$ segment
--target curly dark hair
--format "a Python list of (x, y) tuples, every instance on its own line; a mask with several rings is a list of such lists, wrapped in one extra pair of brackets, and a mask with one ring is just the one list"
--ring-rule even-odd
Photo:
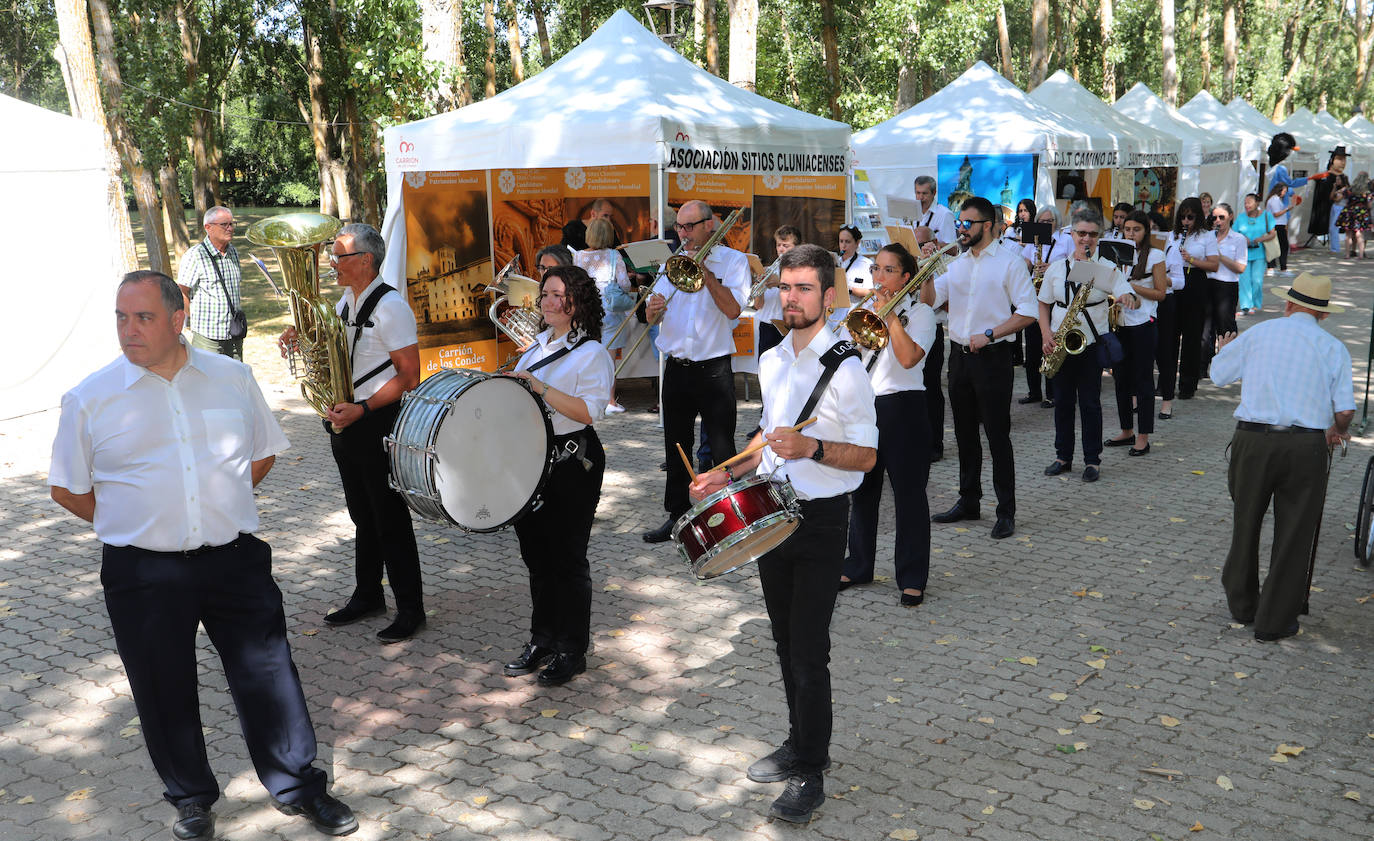
[[(549, 269), (543, 276), (540, 282), (541, 295), (546, 282), (554, 278), (561, 280), (565, 288), (565, 307), (571, 307), (572, 319), (572, 328), (599, 342), (601, 338), (602, 322), (605, 314), (601, 295), (595, 283), (583, 268), (575, 266), (556, 266)], [(548, 328), (541, 315), (540, 330)]]
[(908, 276), (914, 276), (917, 271), (917, 261), (914, 255), (909, 252), (902, 243), (891, 243), (882, 247), (879, 251), (892, 254), (898, 260), (901, 271)]

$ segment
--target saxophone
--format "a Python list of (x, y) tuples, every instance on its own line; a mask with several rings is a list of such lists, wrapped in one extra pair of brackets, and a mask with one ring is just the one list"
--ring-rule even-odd
[(352, 375), (344, 325), (330, 304), (320, 296), (318, 263), (320, 247), (333, 238), (343, 224), (336, 217), (312, 212), (300, 212), (273, 216), (254, 223), (247, 231), (247, 239), (254, 244), (273, 248), (280, 265), (297, 336), (297, 350), (288, 357), (292, 374), (296, 374), (296, 352), (300, 355), (304, 369), (301, 379), (301, 395), (320, 417), (327, 417), (329, 410), (338, 403), (353, 401)]
[(1054, 347), (1051, 353), (1044, 356), (1039, 369), (1041, 374), (1047, 377), (1053, 377), (1061, 367), (1067, 355), (1078, 355), (1084, 351), (1086, 344), (1086, 337), (1079, 325), (1081, 315), (1087, 304), (1087, 299), (1095, 284), (1095, 279), (1082, 285), (1066, 309), (1065, 315), (1054, 335)]

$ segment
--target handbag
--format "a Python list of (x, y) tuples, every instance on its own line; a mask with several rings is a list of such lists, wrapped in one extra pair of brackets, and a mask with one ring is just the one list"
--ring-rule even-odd
[[(1280, 246), (1276, 237), (1262, 242), (1266, 262), (1272, 262), (1276, 260), (1280, 257)], [(1274, 228), (1271, 224), (1266, 231), (1273, 231)]]
[(1124, 358), (1124, 348), (1119, 339), (1113, 332), (1109, 331), (1104, 335), (1099, 333), (1085, 307), (1083, 314), (1085, 320), (1094, 337), (1094, 347), (1099, 365), (1104, 369), (1111, 368)]

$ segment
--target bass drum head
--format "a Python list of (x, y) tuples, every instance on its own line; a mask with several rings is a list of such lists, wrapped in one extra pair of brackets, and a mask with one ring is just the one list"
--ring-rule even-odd
[(520, 381), (496, 375), (470, 385), (457, 398), (435, 437), (434, 483), (447, 515), (460, 527), (473, 532), (494, 531), (512, 523), (533, 504), (551, 467), (552, 428), (537, 399)]
[(800, 519), (786, 512), (779, 512), (732, 535), (718, 545), (692, 565), (692, 570), (698, 579), (707, 580), (733, 571), (755, 561), (785, 541), (800, 526)]

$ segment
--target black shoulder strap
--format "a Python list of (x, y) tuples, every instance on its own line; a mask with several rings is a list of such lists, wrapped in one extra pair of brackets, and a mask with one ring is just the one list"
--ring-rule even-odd
[(224, 280), (221, 268), (212, 251), (203, 239), (201, 245), (216, 275), (217, 281), (225, 298), (225, 302), (231, 313), (238, 311), (234, 305)]
[(533, 372), (542, 368), (554, 362), (570, 353), (585, 342), (590, 340), (590, 336), (583, 336), (570, 346), (566, 346), (535, 363), (525, 370), (527, 372)]
[(854, 343), (846, 340), (835, 343), (821, 357), (822, 374), (795, 421), (794, 425), (808, 419), (820, 400), (835, 372), (844, 360), (851, 357), (857, 358), (859, 354), (857, 347)]
[[(389, 292), (396, 291), (392, 286), (382, 282), (362, 303), (359, 309), (352, 341), (350, 346), (349, 359), (353, 359), (362, 330), (366, 327), (373, 326), (369, 319), (383, 297)], [(353, 385), (355, 389), (359, 387), (392, 365), (390, 357), (373, 369), (354, 380)], [(341, 318), (345, 325), (349, 327), (349, 306), (345, 303)]]

